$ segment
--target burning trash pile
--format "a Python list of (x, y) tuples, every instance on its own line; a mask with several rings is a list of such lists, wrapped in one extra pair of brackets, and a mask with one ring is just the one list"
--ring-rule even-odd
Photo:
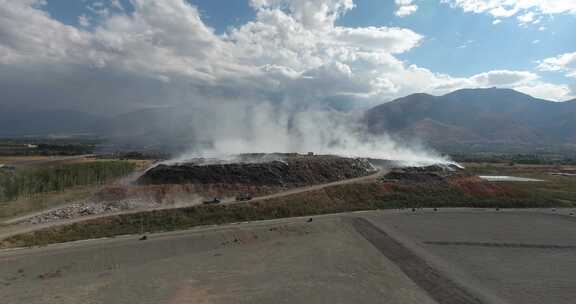
[(222, 163), (210, 162), (206, 164), (195, 162), (180, 163), (171, 165), (161, 164), (149, 170), (137, 181), (139, 185), (184, 184), (238, 184), (264, 186), (279, 186), (287, 188), (327, 183), (369, 175), (377, 171), (368, 160), (357, 158), (347, 158), (335, 156), (319, 156), (286, 154), (271, 160), (264, 158), (260, 161), (243, 161), (235, 163), (226, 162)]
[(419, 167), (405, 167), (393, 168), (390, 172), (383, 176), (382, 181), (391, 182), (414, 183), (446, 183), (450, 178), (468, 176), (463, 167), (453, 164), (436, 164), (434, 165)]

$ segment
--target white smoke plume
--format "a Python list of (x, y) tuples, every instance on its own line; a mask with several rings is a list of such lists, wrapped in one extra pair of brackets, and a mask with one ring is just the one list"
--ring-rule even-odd
[[(47, 2), (40, 0), (0, 0), (0, 75), (1, 107), (7, 103), (33, 109), (70, 109), (108, 116), (144, 109), (172, 109), (173, 114), (141, 118), (139, 123), (161, 133), (150, 141), (190, 142), (189, 155), (227, 155), (252, 152), (306, 152), (392, 159), (414, 162), (444, 160), (418, 143), (399, 141), (386, 135), (367, 135), (355, 114), (343, 114), (329, 109), (362, 109), (416, 92), (440, 94), (462, 88), (494, 86), (514, 88), (541, 97), (560, 100), (574, 98), (569, 86), (545, 83), (536, 73), (522, 71), (488, 71), (465, 78), (438, 73), (401, 60), (397, 56), (420, 46), (425, 38), (408, 28), (380, 26), (346, 27), (336, 21), (355, 7), (354, 0), (249, 0), (256, 16), (250, 21), (232, 26), (221, 34), (206, 24), (199, 9), (185, 0), (131, 0), (129, 9), (125, 1), (101, 1), (105, 11), (83, 26), (65, 24), (50, 15), (45, 8)], [(129, 134), (115, 134), (124, 138), (149, 135), (138, 128)]]
[(235, 159), (236, 155), (251, 153), (308, 153), (337, 155), (342, 156), (394, 160), (404, 165), (425, 165), (435, 163), (446, 163), (451, 161), (417, 142), (403, 142), (386, 135), (374, 135), (369, 133), (360, 121), (361, 116), (337, 111), (312, 109), (294, 112), (281, 106), (264, 103), (259, 103), (250, 106), (238, 107), (225, 106), (207, 115), (208, 111), (202, 111), (205, 121), (196, 121), (199, 125), (192, 129), (200, 131), (195, 134), (200, 144), (205, 141), (206, 145), (198, 144), (191, 147), (189, 152), (185, 153), (173, 161), (178, 162), (194, 158), (205, 158), (227, 160)]
[[(329, 110), (335, 107), (364, 108), (408, 93), (433, 90), (441, 85), (467, 82), (411, 65), (407, 66), (394, 56), (418, 46), (423, 37), (409, 29), (393, 27), (369, 27), (355, 28), (338, 26), (335, 21), (355, 7), (353, 0), (251, 0), (250, 4), (257, 14), (254, 20), (231, 28), (224, 34), (218, 34), (204, 22), (198, 9), (185, 0), (131, 0), (131, 9), (125, 9), (116, 1), (99, 5), (105, 13), (77, 28), (54, 19), (43, 9), (47, 2), (39, 0), (14, 1), (0, 0), (0, 66), (5, 72), (0, 74), (0, 86), (4, 99), (28, 108), (79, 110), (106, 116), (143, 109), (171, 109), (171, 114), (152, 114), (138, 119), (141, 126), (125, 131), (122, 117), (116, 134), (121, 140), (147, 136), (151, 142), (190, 142), (189, 152), (184, 157), (208, 155), (219, 156), (257, 152), (310, 152), (349, 156), (394, 159), (410, 162), (436, 162), (443, 158), (417, 144), (400, 143), (385, 135), (369, 136), (355, 115)], [(150, 130), (160, 134), (151, 139)]]

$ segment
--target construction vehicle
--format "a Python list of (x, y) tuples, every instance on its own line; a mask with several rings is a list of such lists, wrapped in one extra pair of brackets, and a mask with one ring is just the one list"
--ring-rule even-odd
[(251, 195), (244, 193), (243, 193), (236, 196), (236, 201), (248, 201), (252, 200), (253, 197)]
[(222, 201), (222, 199), (218, 198), (213, 198), (213, 199), (208, 201), (204, 201), (203, 204), (205, 205), (220, 204)]

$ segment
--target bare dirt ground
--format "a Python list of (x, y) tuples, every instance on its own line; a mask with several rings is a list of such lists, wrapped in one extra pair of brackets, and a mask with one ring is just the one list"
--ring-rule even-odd
[(548, 303), (563, 304), (574, 303), (576, 296), (576, 229), (576, 218), (569, 215), (574, 210), (542, 211), (466, 211), (448, 212), (421, 212), (397, 214), (382, 214), (366, 217), (369, 221), (394, 236), (415, 252), (421, 252), (428, 260), (451, 274), (459, 284), (479, 293), (488, 293), (503, 303)]
[(148, 240), (138, 241), (139, 235), (52, 245), (44, 248), (22, 249), (0, 251), (0, 292), (3, 296), (3, 303), (423, 303), (560, 303), (573, 303), (576, 296), (576, 218), (569, 215), (575, 210), (522, 210), (443, 209), (437, 210), (401, 210), (371, 211), (195, 228), (187, 231), (148, 235)]
[(169, 304), (186, 303), (410, 303), (417, 304), (436, 303), (397, 267), (338, 217), (319, 217), (310, 222), (305, 218), (236, 225), (219, 228), (205, 228), (184, 232), (149, 236), (147, 241), (139, 241), (134, 237), (84, 242), (35, 249), (0, 252), (0, 291), (3, 303), (165, 303)]

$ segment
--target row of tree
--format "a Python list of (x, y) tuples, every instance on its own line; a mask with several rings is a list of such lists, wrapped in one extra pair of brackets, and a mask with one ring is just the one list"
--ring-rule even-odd
[(0, 201), (8, 201), (20, 198), (26, 198), (43, 193), (52, 192), (60, 192), (72, 187), (81, 186), (102, 184), (130, 173), (135, 169), (135, 164), (127, 161), (97, 161), (97, 162), (69, 164), (53, 167), (49, 167), (30, 170), (12, 172), (0, 171)]

